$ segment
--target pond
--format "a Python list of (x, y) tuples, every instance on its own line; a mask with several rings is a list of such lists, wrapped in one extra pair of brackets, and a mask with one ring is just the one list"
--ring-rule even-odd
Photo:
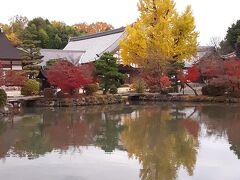
[(19, 114), (7, 119), (0, 120), (0, 179), (7, 180), (105, 180), (168, 180), (179, 179), (183, 180), (194, 179), (240, 179), (240, 105), (211, 105), (171, 103), (143, 103), (137, 104), (83, 107), (73, 108), (32, 108), (22, 109)]

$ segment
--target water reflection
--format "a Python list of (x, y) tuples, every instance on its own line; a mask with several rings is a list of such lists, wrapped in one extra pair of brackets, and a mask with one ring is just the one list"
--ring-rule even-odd
[(212, 136), (225, 137), (231, 145), (230, 148), (236, 155), (240, 160), (240, 113), (239, 109), (240, 107), (236, 105), (232, 106), (228, 106), (220, 105), (218, 106), (202, 106), (200, 110), (201, 121), (206, 127), (208, 136)]
[(143, 167), (140, 176), (142, 180), (154, 180), (167, 179), (169, 180), (176, 179), (177, 175), (177, 170), (182, 166), (187, 169), (190, 176), (193, 175), (194, 166), (196, 162), (196, 158), (198, 145), (198, 141), (197, 136), (199, 128), (198, 124), (189, 118), (183, 120), (182, 117), (186, 115), (179, 113), (178, 107), (174, 111), (167, 106), (159, 108), (159, 106), (146, 106), (143, 108), (138, 110), (140, 115), (134, 119), (129, 118), (124, 120), (124, 124), (126, 124), (127, 128), (121, 135), (121, 139), (124, 145), (127, 149), (130, 157), (138, 158)]
[[(68, 108), (50, 109), (42, 109), (39, 113), (39, 109), (25, 109), (22, 116), (18, 117), (18, 116), (12, 121), (0, 121), (0, 157), (3, 158), (9, 154), (21, 157), (27, 157), (30, 159), (36, 158), (46, 153), (57, 149), (63, 152), (69, 149), (70, 146), (77, 150), (78, 150), (80, 146), (95, 145), (100, 147), (107, 152), (111, 152), (118, 147), (119, 135), (122, 128), (120, 124), (121, 112), (119, 111), (116, 112), (115, 107), (111, 106), (103, 108), (99, 107), (95, 108), (90, 107), (86, 108), (72, 109)], [(121, 110), (124, 110), (123, 105)]]
[(33, 162), (40, 157), (49, 156), (58, 153), (64, 156), (67, 153), (78, 154), (85, 150), (85, 147), (97, 147), (109, 155), (109, 159), (111, 154), (116, 155), (118, 151), (124, 152), (128, 153), (129, 160), (134, 159), (138, 160), (140, 165), (139, 179), (144, 180), (155, 180), (185, 178), (179, 173), (183, 168), (187, 173), (188, 178), (195, 175), (195, 171), (201, 171), (197, 164), (200, 159), (199, 150), (207, 147), (201, 147), (201, 142), (209, 141), (211, 137), (227, 140), (230, 145), (228, 150), (236, 155), (236, 159), (240, 157), (240, 117), (239, 106), (235, 105), (228, 106), (218, 105), (200, 105), (178, 104), (151, 104), (147, 103), (142, 105), (135, 104), (127, 105), (118, 105), (71, 108), (41, 109), (23, 109), (20, 114), (11, 119), (6, 119), (0, 120), (0, 158), (5, 159), (13, 157), (18, 159), (27, 158)]

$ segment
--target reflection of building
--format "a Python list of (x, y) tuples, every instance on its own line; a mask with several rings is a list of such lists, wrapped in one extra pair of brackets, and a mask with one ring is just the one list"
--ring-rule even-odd
[(1, 29), (0, 30), (0, 61), (3, 66), (4, 69), (7, 70), (22, 70), (22, 51), (13, 46), (9, 40), (7, 38)]

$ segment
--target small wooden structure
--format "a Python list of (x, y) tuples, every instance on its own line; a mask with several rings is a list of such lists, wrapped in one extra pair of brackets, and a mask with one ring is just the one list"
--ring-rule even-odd
[(27, 97), (18, 97), (8, 98), (8, 103), (12, 105), (14, 107), (12, 108), (17, 108), (21, 107), (22, 104), (30, 101), (35, 101), (43, 96), (29, 96)]
[(22, 56), (23, 52), (15, 47), (14, 46), (7, 38), (3, 32), (3, 31), (0, 27), (0, 61), (5, 71), (6, 70), (22, 70)]

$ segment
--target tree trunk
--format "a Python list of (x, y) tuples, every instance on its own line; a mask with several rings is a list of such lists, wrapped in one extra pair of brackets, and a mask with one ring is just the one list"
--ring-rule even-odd
[(197, 97), (198, 95), (198, 94), (196, 90), (191, 86), (187, 83), (185, 83), (194, 93)]

